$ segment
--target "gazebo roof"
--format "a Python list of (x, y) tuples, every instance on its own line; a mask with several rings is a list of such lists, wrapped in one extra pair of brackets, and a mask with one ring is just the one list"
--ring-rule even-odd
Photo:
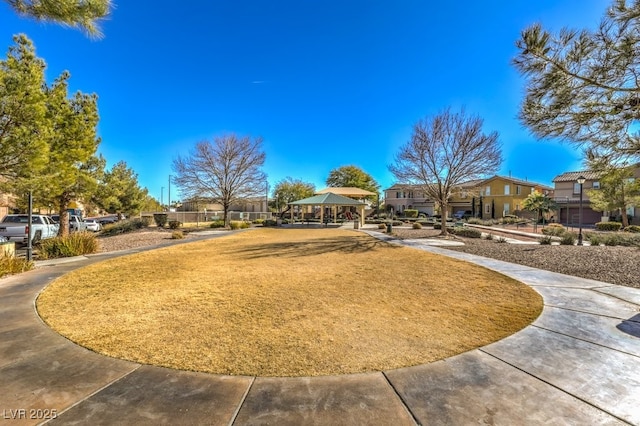
[(360, 188), (354, 187), (329, 187), (319, 191), (315, 193), (318, 195), (319, 194), (331, 193), (348, 197), (363, 197), (376, 195), (376, 193), (365, 190)]
[(289, 203), (287, 204), (294, 205), (330, 205), (349, 206), (353, 206), (366, 205), (361, 201), (356, 200), (337, 194), (332, 193), (328, 193), (320, 194), (307, 198)]

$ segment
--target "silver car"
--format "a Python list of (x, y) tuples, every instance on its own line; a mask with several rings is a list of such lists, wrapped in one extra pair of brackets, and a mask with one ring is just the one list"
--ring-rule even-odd
[(102, 230), (102, 225), (95, 219), (86, 219), (84, 222), (86, 223), (88, 232), (89, 231), (96, 232), (98, 232)]

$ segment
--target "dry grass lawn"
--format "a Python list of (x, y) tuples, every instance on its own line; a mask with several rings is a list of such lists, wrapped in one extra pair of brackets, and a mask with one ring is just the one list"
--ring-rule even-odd
[(53, 328), (79, 344), (100, 353), (137, 362), (174, 368), (224, 374), (268, 376), (309, 376), (379, 371), (431, 362), (482, 346), (511, 334), (533, 321), (541, 313), (542, 299), (534, 290), (512, 279), (471, 264), (407, 248), (393, 246), (356, 231), (324, 229), (257, 229), (216, 239), (175, 246), (106, 261), (73, 272), (52, 283), (39, 297), (36, 305), (42, 318)]

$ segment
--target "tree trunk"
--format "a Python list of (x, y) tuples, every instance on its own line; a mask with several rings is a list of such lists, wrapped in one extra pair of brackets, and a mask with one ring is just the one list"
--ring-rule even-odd
[(441, 204), (441, 233), (440, 235), (444, 236), (448, 236), (447, 224), (448, 210), (448, 205), (446, 204)]
[(59, 213), (60, 219), (58, 236), (64, 237), (69, 235), (70, 231), (69, 214), (68, 210), (69, 206), (71, 200), (69, 194), (65, 193), (59, 197)]
[(624, 207), (620, 209), (621, 215), (622, 224), (623, 228), (629, 226), (629, 222), (628, 218), (627, 211)]

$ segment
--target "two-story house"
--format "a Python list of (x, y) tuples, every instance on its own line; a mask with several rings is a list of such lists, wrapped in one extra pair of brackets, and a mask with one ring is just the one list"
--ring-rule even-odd
[[(471, 217), (480, 217), (486, 219), (498, 218), (508, 215), (528, 215), (522, 209), (522, 205), (527, 196), (534, 191), (538, 191), (542, 193), (553, 194), (553, 188), (534, 182), (497, 175), (486, 179), (468, 181), (456, 187), (449, 202), (448, 209), (448, 217), (459, 211), (470, 212)], [(392, 208), (395, 213), (400, 214), (406, 209), (415, 209), (430, 216), (438, 213), (434, 201), (426, 196), (419, 186), (402, 184), (396, 184), (385, 190), (385, 202), (387, 209)]]
[[(578, 178), (584, 178), (582, 185), (582, 225), (593, 225), (598, 222), (608, 220), (610, 216), (617, 217), (620, 212), (602, 212), (593, 210), (589, 199), (588, 190), (596, 190), (600, 189), (600, 179), (602, 174), (599, 172), (585, 170), (583, 171), (576, 171), (566, 172), (556, 176), (553, 180), (555, 186), (554, 195), (554, 200), (558, 207), (557, 214), (557, 222), (568, 225), (577, 225), (580, 221), (580, 185)], [(629, 222), (635, 224), (640, 224), (640, 206), (632, 206), (627, 209), (627, 215), (633, 219)], [(634, 179), (640, 179), (640, 167), (637, 167), (634, 172)]]

